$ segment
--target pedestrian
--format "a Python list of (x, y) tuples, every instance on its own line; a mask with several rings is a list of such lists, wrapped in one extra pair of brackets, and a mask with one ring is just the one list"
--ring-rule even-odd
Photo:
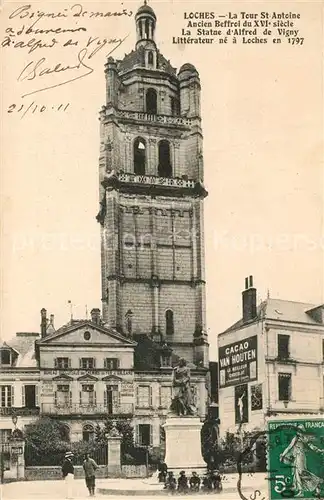
[(173, 494), (176, 489), (176, 484), (177, 486), (176, 479), (173, 474), (173, 472), (169, 471), (165, 482), (165, 486), (164, 488), (168, 490)]
[(159, 472), (158, 477), (159, 482), (161, 482), (165, 483), (167, 475), (167, 465), (163, 462), (161, 463), (160, 463), (158, 468)]
[(208, 491), (212, 490), (213, 486), (212, 480), (210, 475), (208, 472), (206, 476), (204, 476), (202, 483), (203, 489), (204, 491)]
[(222, 485), (220, 472), (217, 470), (216, 470), (211, 473), (211, 478), (214, 490), (217, 492), (221, 492), (222, 490)]
[(66, 499), (72, 499), (73, 497), (73, 490), (74, 472), (74, 468), (73, 463), (72, 461), (74, 456), (72, 452), (68, 451), (70, 452), (66, 452), (64, 460), (62, 467), (62, 472), (63, 478), (65, 482)]
[(183, 493), (187, 493), (188, 491), (188, 479), (185, 474), (185, 471), (181, 471), (178, 480), (178, 492)]
[(95, 461), (91, 458), (90, 458), (88, 452), (87, 454), (86, 452), (85, 457), (83, 464), (83, 468), (85, 473), (85, 477), (86, 485), (89, 491), (90, 496), (94, 496), (95, 494), (95, 472), (98, 467), (98, 466)]
[(189, 480), (190, 490), (194, 492), (200, 491), (199, 490), (200, 486), (200, 482), (201, 482), (200, 478), (197, 474), (197, 472), (193, 471), (191, 476)]

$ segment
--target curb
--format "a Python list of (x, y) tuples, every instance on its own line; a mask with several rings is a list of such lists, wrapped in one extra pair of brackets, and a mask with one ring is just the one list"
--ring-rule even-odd
[[(125, 490), (109, 489), (97, 487), (97, 493), (108, 495), (123, 496), (161, 496), (180, 495), (176, 491), (172, 494), (170, 491), (162, 489), (160, 490)], [(225, 495), (228, 493), (236, 493), (238, 488), (234, 487), (223, 489), (222, 493), (216, 493), (212, 490), (209, 492), (203, 491), (195, 492), (194, 495), (209, 495), (211, 494), (216, 495), (220, 494)], [(191, 494), (189, 491), (188, 495), (190, 496)], [(253, 489), (251, 486), (251, 492)]]

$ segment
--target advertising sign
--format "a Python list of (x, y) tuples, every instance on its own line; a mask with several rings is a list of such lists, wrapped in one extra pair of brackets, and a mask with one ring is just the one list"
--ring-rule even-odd
[(225, 387), (238, 385), (247, 382), (257, 380), (257, 336), (251, 336), (253, 337), (246, 338), (219, 348), (218, 352), (219, 358), (219, 384), (220, 388)]

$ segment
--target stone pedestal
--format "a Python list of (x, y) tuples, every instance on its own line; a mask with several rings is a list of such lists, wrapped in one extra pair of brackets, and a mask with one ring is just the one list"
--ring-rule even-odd
[(164, 426), (165, 432), (166, 452), (164, 461), (168, 467), (168, 471), (172, 471), (177, 476), (180, 471), (184, 470), (188, 476), (195, 470), (200, 475), (206, 472), (207, 468), (202, 456), (201, 447), (201, 432), (202, 424), (199, 418), (190, 416), (186, 417), (168, 417)]
[(10, 477), (19, 480), (23, 480), (25, 476), (25, 466), (24, 453), (25, 443), (24, 439), (10, 439)]
[(107, 439), (108, 443), (108, 476), (109, 478), (113, 477), (117, 478), (121, 477), (122, 473), (121, 466), (121, 442), (122, 438), (120, 436), (116, 436), (108, 435)]

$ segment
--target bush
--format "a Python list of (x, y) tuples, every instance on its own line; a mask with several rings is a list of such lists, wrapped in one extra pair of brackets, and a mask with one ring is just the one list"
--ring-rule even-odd
[(25, 455), (26, 465), (45, 465), (43, 466), (57, 465), (61, 463), (64, 456), (65, 452), (69, 450), (70, 446), (68, 442), (64, 440), (65, 432), (64, 426), (54, 419), (46, 418), (42, 418), (26, 427), (25, 432)]

